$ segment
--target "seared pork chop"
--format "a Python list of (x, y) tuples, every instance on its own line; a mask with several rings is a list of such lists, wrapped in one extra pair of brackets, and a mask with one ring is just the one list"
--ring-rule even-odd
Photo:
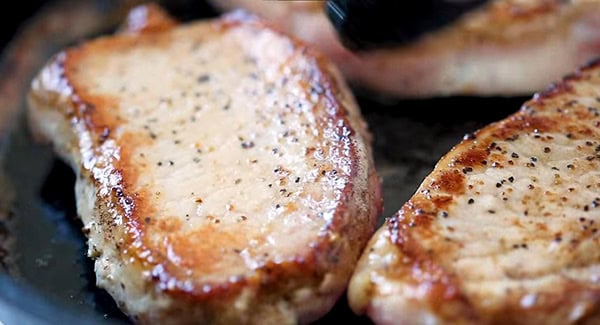
[(257, 13), (273, 22), (280, 28), (317, 46), (332, 59), (349, 79), (367, 88), (391, 95), (405, 97), (424, 97), (454, 95), (509, 95), (530, 94), (600, 54), (600, 1), (594, 0), (491, 0), (489, 4), (463, 17), (457, 21), (410, 44), (393, 48), (370, 51), (363, 53), (353, 53), (342, 47), (323, 11), (323, 2), (313, 1), (282, 1), (221, 0), (212, 2), (218, 7), (227, 9), (241, 7)]
[(598, 324), (600, 320), (600, 153), (600, 61), (584, 68), (526, 102), (518, 113), (469, 135), (442, 158), (411, 199), (380, 228), (367, 247), (352, 278), (349, 291), (350, 302), (355, 312), (366, 313), (378, 324), (552, 324), (581, 323)]
[[(257, 20), (237, 12), (222, 19), (174, 27), (171, 22), (148, 19), (149, 29), (130, 20), (127, 33), (93, 40), (56, 55), (33, 81), (29, 110), (32, 130), (39, 139), (51, 141), (57, 153), (76, 171), (77, 208), (89, 240), (89, 255), (94, 258), (98, 285), (107, 290), (134, 321), (147, 324), (214, 323), (291, 323), (312, 321), (327, 312), (345, 288), (360, 253), (372, 233), (380, 209), (379, 180), (374, 171), (366, 126), (349, 91), (332, 65), (313, 50), (273, 30)], [(135, 19), (154, 10), (141, 11)]]

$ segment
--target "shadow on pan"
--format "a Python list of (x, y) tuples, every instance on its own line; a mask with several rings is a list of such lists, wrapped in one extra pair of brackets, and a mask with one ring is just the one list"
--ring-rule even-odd
[[(13, 242), (10, 258), (5, 260), (7, 272), (0, 272), (0, 324), (53, 324), (57, 323), (114, 324), (128, 324), (128, 320), (119, 310), (109, 295), (103, 290), (96, 288), (92, 261), (86, 257), (85, 238), (81, 231), (81, 224), (76, 215), (74, 195), (74, 173), (45, 147), (33, 142), (22, 117), (18, 126), (11, 136), (4, 139), (6, 179), (13, 189), (15, 200), (10, 211), (10, 238)], [(380, 221), (397, 211), (412, 194), (425, 176), (430, 172), (437, 160), (467, 133), (516, 111), (522, 102), (523, 98), (449, 98), (425, 100), (398, 101), (391, 104), (384, 104), (359, 95), (359, 103), (374, 135), (375, 160), (384, 185), (385, 210)], [(182, 20), (186, 20), (215, 15), (215, 11), (200, 1), (175, 0), (164, 1), (171, 12)], [(316, 323), (325, 324), (344, 322), (369, 324), (368, 318), (354, 316), (343, 297), (330, 313)], [(4, 21), (13, 25), (1, 30), (0, 38), (6, 42), (22, 20), (39, 8), (43, 1), (31, 1), (18, 13), (11, 12), (11, 19)], [(100, 6), (113, 6), (115, 1), (93, 1)], [(0, 219), (0, 243), (6, 235)], [(2, 271), (2, 253), (0, 249), (0, 271)]]

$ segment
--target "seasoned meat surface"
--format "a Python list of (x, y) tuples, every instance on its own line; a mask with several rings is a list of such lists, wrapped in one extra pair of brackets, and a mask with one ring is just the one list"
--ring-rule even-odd
[(410, 200), (380, 228), (368, 245), (352, 278), (349, 290), (350, 303), (355, 311), (368, 314), (377, 324), (598, 324), (600, 320), (600, 149), (600, 63), (594, 63), (572, 75), (526, 102), (518, 113), (469, 135), (441, 159)]
[(494, 0), (442, 29), (429, 33), (415, 42), (402, 46), (359, 53), (353, 53), (342, 47), (332, 27), (323, 12), (323, 1), (283, 1), (219, 0), (212, 3), (219, 8), (246, 8), (268, 19), (281, 29), (289, 32), (317, 46), (331, 58), (349, 79), (366, 88), (390, 95), (404, 97), (425, 97), (455, 95), (528, 95), (538, 90), (579, 66), (600, 55), (600, 0)]
[[(89, 256), (94, 258), (98, 285), (108, 291), (135, 322), (151, 324), (216, 323), (291, 323), (312, 321), (327, 312), (345, 288), (360, 253), (374, 229), (374, 224), (381, 207), (378, 178), (373, 169), (369, 136), (353, 98), (330, 63), (308, 47), (273, 30), (254, 18), (238, 12), (217, 20), (178, 26), (154, 8), (143, 8), (131, 15), (123, 34), (96, 39), (61, 52), (50, 61), (33, 82), (29, 98), (31, 127), (36, 137), (50, 142), (61, 157), (70, 163), (77, 175), (77, 208), (89, 240)], [(140, 16), (149, 23), (140, 25)]]

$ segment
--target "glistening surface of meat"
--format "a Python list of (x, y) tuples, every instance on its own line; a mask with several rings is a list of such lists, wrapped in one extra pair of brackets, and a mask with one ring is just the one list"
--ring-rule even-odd
[[(94, 258), (98, 285), (106, 289), (133, 320), (142, 323), (290, 323), (311, 321), (326, 313), (343, 291), (359, 255), (373, 231), (375, 219), (380, 210), (379, 181), (373, 169), (369, 137), (354, 100), (332, 66), (312, 50), (242, 14), (232, 14), (223, 19), (175, 27), (151, 18), (148, 28), (130, 21), (124, 34), (96, 39), (62, 52), (52, 59), (33, 82), (30, 98), (30, 123), (37, 138), (50, 141), (59, 155), (71, 164), (77, 175), (77, 208), (89, 240), (89, 255)], [(137, 13), (161, 15), (153, 9)]]
[(516, 95), (531, 94), (584, 63), (600, 55), (600, 1), (594, 0), (563, 1), (559, 0), (493, 0), (481, 9), (467, 15), (445, 28), (431, 33), (411, 44), (399, 47), (354, 54), (341, 46), (323, 11), (323, 2), (309, 1), (278, 1), (225, 0), (212, 2), (219, 8), (246, 8), (274, 22), (278, 27), (314, 44), (330, 57), (349, 79), (367, 88), (391, 95), (405, 97), (424, 97), (454, 95)]
[(414, 195), (397, 214), (391, 217), (370, 241), (351, 280), (349, 291), (350, 304), (356, 312), (368, 314), (377, 324), (599, 324), (600, 316), (600, 169), (600, 63), (594, 63), (527, 101), (519, 112), (468, 136), (442, 158)]

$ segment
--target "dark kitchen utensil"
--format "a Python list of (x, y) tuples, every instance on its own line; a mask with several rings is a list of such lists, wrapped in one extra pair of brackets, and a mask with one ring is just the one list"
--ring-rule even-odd
[(415, 40), (426, 33), (439, 29), (456, 20), (466, 13), (488, 2), (488, 0), (429, 0), (409, 1), (387, 0), (328, 0), (326, 4), (326, 12), (344, 45), (353, 49), (366, 49), (403, 44)]
[[(67, 166), (54, 157), (49, 148), (35, 143), (27, 130), (25, 120), (22, 116), (15, 124), (14, 132), (2, 135), (2, 158), (6, 173), (5, 178), (0, 174), (0, 193), (10, 193), (11, 187), (15, 198), (14, 204), (10, 205), (10, 218), (2, 223), (2, 207), (9, 203), (7, 194), (0, 196), (0, 244), (12, 241), (12, 248), (6, 257), (0, 248), (0, 324), (9, 325), (33, 324), (114, 324), (129, 322), (106, 292), (96, 287), (92, 261), (86, 257), (85, 239), (80, 229), (81, 224), (76, 217), (74, 198), (74, 176)], [(378, 170), (384, 181), (385, 212), (382, 217), (391, 215), (407, 200), (438, 159), (467, 133), (517, 110), (523, 99), (487, 98), (451, 98), (394, 102), (385, 104), (359, 95), (359, 103), (374, 135), (375, 158)], [(172, 13), (185, 20), (215, 14), (201, 1), (164, 1)], [(325, 324), (344, 323), (369, 323), (368, 319), (353, 315), (343, 297), (333, 310), (317, 323)], [(117, 1), (94, 1), (100, 10), (109, 10)], [(46, 49), (48, 57), (60, 45), (45, 39), (50, 44)], [(12, 31), (22, 20), (24, 14), (12, 21)], [(29, 15), (35, 6), (30, 6)]]

